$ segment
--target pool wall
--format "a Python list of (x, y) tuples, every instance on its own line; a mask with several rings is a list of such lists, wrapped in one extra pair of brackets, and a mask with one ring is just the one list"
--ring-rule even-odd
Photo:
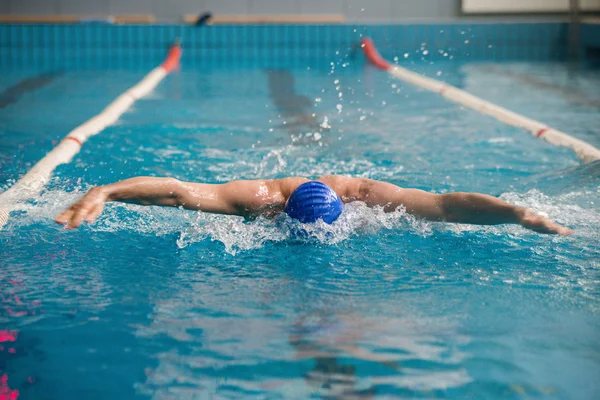
[(398, 57), (399, 62), (429, 62), (449, 59), (471, 61), (562, 61), (567, 59), (568, 23), (558, 22), (487, 22), (375, 25), (252, 25), (195, 27), (187, 25), (36, 24), (0, 24), (0, 68), (146, 68), (160, 62), (173, 38), (181, 37), (184, 54), (183, 64), (194, 67), (220, 67), (229, 66), (255, 68), (278, 68), (302, 65), (323, 65), (349, 54), (362, 36), (369, 36), (374, 40), (384, 57), (391, 59)]
[(596, 65), (600, 65), (600, 19), (592, 21), (582, 24), (581, 29), (581, 44), (583, 49), (582, 53), (584, 57), (595, 63)]

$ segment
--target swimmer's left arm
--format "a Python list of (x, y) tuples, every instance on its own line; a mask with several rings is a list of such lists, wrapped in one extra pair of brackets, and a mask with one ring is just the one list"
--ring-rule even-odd
[(573, 232), (569, 229), (562, 226), (545, 217), (538, 215), (532, 210), (510, 204), (493, 196), (476, 193), (461, 193), (435, 194), (416, 189), (404, 189), (390, 183), (362, 179), (360, 187), (360, 199), (370, 206), (383, 206), (385, 211), (392, 211), (401, 206), (405, 207), (407, 212), (419, 217), (434, 221), (442, 221), (460, 223), (485, 225), (508, 224), (519, 224), (540, 233), (568, 235)]

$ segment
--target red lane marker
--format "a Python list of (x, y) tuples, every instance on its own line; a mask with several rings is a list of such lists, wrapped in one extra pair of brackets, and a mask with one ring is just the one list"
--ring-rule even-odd
[(182, 51), (178, 43), (172, 45), (166, 58), (161, 67), (168, 73), (169, 73), (179, 65), (180, 60)]
[(65, 140), (72, 140), (76, 142), (80, 147), (82, 146), (82, 142), (78, 139), (72, 136), (69, 136), (64, 139)]
[(541, 137), (549, 128), (545, 127), (546, 128), (543, 128), (538, 131), (537, 131), (536, 135), (537, 137)]
[(370, 38), (363, 38), (361, 41), (361, 46), (366, 57), (370, 62), (378, 68), (384, 70), (388, 70), (392, 65), (380, 55), (375, 46), (373, 42)]

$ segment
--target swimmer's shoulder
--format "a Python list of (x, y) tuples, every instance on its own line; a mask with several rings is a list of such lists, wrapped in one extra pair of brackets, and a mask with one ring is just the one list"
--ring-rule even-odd
[[(388, 183), (367, 178), (359, 177), (354, 177), (339, 175), (328, 175), (317, 179), (332, 188), (340, 197), (345, 203), (356, 201), (366, 201), (374, 188), (383, 185), (392, 185)], [(393, 186), (397, 189), (401, 189), (395, 186)]]
[(320, 177), (316, 180), (320, 182), (321, 182), (335, 189), (336, 186), (345, 185), (346, 185), (357, 179), (349, 176), (339, 175), (326, 175), (321, 177)]
[(296, 188), (302, 184), (309, 181), (309, 179), (302, 177), (288, 177), (286, 178), (278, 179), (270, 181), (276, 191), (278, 191), (287, 199)]
[(344, 202), (348, 202), (356, 200), (362, 184), (365, 179), (341, 175), (327, 175), (319, 178), (317, 180), (332, 188)]

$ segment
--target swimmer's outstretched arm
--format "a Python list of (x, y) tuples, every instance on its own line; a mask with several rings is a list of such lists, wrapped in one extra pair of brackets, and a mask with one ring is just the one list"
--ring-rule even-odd
[(114, 201), (144, 205), (150, 205), (180, 207), (190, 210), (200, 210), (205, 212), (232, 215), (249, 216), (263, 208), (279, 201), (280, 193), (272, 189), (273, 181), (234, 181), (223, 184), (207, 184), (182, 182), (173, 178), (137, 177), (104, 186), (99, 186), (92, 189), (81, 199), (58, 216), (55, 221), (70, 228), (77, 228), (85, 221), (91, 224), (102, 213), (105, 203)]
[(386, 211), (392, 211), (401, 206), (405, 207), (407, 212), (419, 217), (434, 221), (442, 221), (460, 223), (485, 225), (508, 224), (517, 224), (540, 233), (565, 235), (572, 234), (571, 230), (537, 214), (532, 210), (510, 204), (495, 197), (477, 193), (462, 193), (434, 194), (415, 189), (403, 189), (389, 183), (371, 180), (362, 180), (360, 192), (360, 199), (364, 201), (370, 206), (383, 206)]

